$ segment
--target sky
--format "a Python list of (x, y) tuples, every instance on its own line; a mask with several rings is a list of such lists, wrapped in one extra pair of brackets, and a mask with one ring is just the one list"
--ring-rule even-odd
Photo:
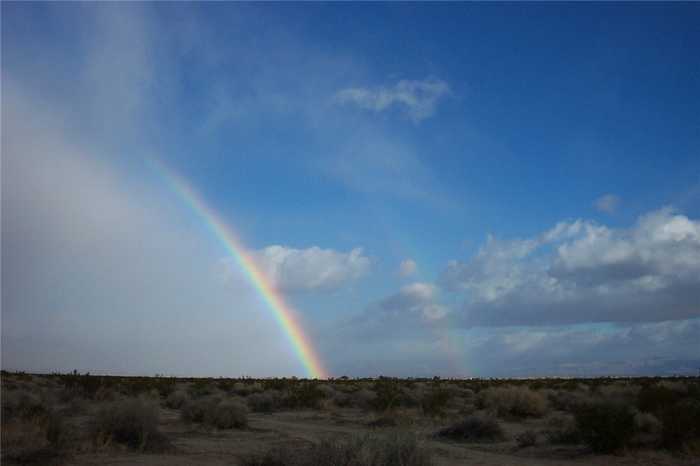
[(37, 372), (70, 371), (117, 374), (205, 376), (318, 376), (489, 377), (696, 374), (700, 367), (700, 265), (700, 3), (462, 4), (2, 3), (2, 368)]

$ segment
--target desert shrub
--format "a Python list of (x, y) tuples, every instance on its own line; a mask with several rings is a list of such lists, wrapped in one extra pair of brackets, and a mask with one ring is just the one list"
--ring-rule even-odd
[(436, 388), (426, 392), (421, 401), (421, 407), (425, 416), (438, 416), (443, 414), (443, 412), (451, 398), (451, 394), (447, 390), (440, 388)]
[(494, 419), (490, 417), (475, 415), (467, 417), (462, 421), (437, 432), (436, 436), (456, 440), (482, 442), (493, 442), (503, 440), (505, 435), (499, 423)]
[(402, 394), (399, 383), (396, 379), (384, 377), (380, 377), (375, 383), (373, 389), (376, 394), (376, 398), (371, 402), (372, 406), (375, 410), (382, 411), (390, 409), (399, 405), (399, 401)]
[(248, 410), (243, 402), (236, 400), (222, 400), (217, 397), (210, 396), (196, 400), (191, 400), (182, 405), (181, 412), (181, 417), (185, 423), (200, 423), (210, 427), (214, 427), (220, 429), (243, 428), (247, 426), (248, 418)]
[(326, 398), (325, 393), (319, 388), (317, 384), (311, 383), (297, 383), (288, 390), (287, 395), (283, 401), (285, 407), (296, 409), (302, 408), (319, 409), (322, 401)]
[(207, 413), (211, 412), (214, 410), (221, 400), (216, 397), (208, 396), (210, 397), (201, 398), (187, 401), (182, 405), (180, 415), (183, 421), (188, 424), (191, 423), (204, 423)]
[(106, 444), (112, 442), (120, 443), (136, 449), (147, 450), (161, 449), (167, 443), (164, 437), (158, 430), (158, 412), (156, 406), (141, 399), (133, 398), (109, 403), (100, 409), (93, 420), (92, 429), (93, 437), (97, 444)]
[(662, 430), (662, 443), (666, 448), (677, 449), (681, 449), (700, 438), (700, 401), (692, 399), (685, 399), (664, 410), (661, 416), (663, 425)]
[(588, 390), (577, 389), (572, 391), (567, 390), (545, 389), (539, 392), (545, 395), (549, 403), (554, 409), (564, 411), (573, 412), (579, 407), (584, 404), (590, 402), (591, 398)]
[(373, 406), (376, 399), (377, 395), (374, 391), (366, 389), (360, 389), (352, 394), (353, 401), (353, 405), (363, 409), (369, 409)]
[(635, 430), (639, 432), (646, 433), (658, 433), (661, 429), (662, 425), (657, 417), (650, 413), (644, 412), (637, 412), (634, 417)]
[(273, 450), (261, 456), (248, 457), (241, 462), (242, 466), (313, 466), (322, 465), (345, 466), (429, 466), (433, 464), (430, 452), (414, 435), (403, 433), (398, 433), (394, 435), (378, 437), (370, 436), (358, 437), (348, 440), (325, 440), (303, 452), (296, 452), (289, 450)]
[(93, 376), (88, 373), (82, 375), (75, 371), (71, 374), (66, 374), (59, 377), (67, 393), (65, 396), (76, 396), (92, 399), (100, 388), (111, 385), (112, 381), (109, 377)]
[(188, 393), (190, 397), (194, 399), (207, 397), (212, 395), (218, 392), (218, 388), (207, 379), (197, 379), (193, 384), (188, 387)]
[(581, 441), (580, 433), (577, 428), (574, 416), (569, 414), (558, 414), (551, 415), (547, 420), (547, 428), (545, 431), (545, 435), (550, 443), (557, 444), (575, 444)]
[(515, 436), (516, 442), (519, 448), (523, 448), (536, 445), (537, 441), (537, 433), (531, 430), (527, 430)]
[(599, 387), (598, 394), (602, 397), (604, 401), (612, 402), (622, 404), (634, 404), (638, 397), (641, 386), (621, 382)]
[(487, 409), (495, 411), (499, 417), (514, 417), (518, 418), (527, 417), (542, 417), (547, 411), (547, 402), (545, 398), (541, 393), (533, 391), (526, 387), (497, 387), (489, 388), (479, 393), (478, 400), (479, 405)]
[(400, 391), (398, 399), (401, 406), (410, 407), (416, 407), (421, 406), (422, 401), (425, 396), (426, 392), (422, 387), (417, 387), (413, 388), (405, 386), (398, 387)]
[(237, 395), (242, 397), (246, 397), (252, 394), (258, 393), (264, 391), (263, 387), (259, 382), (251, 383), (235, 382), (232, 386), (230, 391)]
[(210, 410), (205, 413), (205, 423), (219, 429), (245, 428), (248, 424), (248, 411), (246, 406), (237, 400), (224, 400), (215, 406), (214, 410)]
[(595, 453), (607, 453), (615, 451), (623, 447), (628, 443), (635, 431), (634, 413), (627, 404), (606, 401), (588, 404), (578, 409), (575, 414), (576, 424), (582, 439)]
[(277, 390), (269, 390), (264, 392), (251, 394), (246, 399), (249, 407), (255, 412), (270, 413), (279, 407), (281, 395)]
[(3, 419), (0, 445), (1, 459), (1, 464), (39, 464), (46, 465), (59, 463), (58, 459), (62, 454), (61, 449), (65, 442), (65, 430), (61, 417), (53, 411), (50, 415), (30, 418), (18, 418), (11, 420)]
[(10, 420), (16, 418), (29, 419), (44, 416), (49, 412), (50, 408), (46, 399), (38, 394), (17, 390), (13, 390), (2, 393), (2, 416), (3, 420)]
[(176, 390), (171, 393), (166, 399), (165, 404), (168, 408), (174, 409), (178, 409), (182, 407), (189, 399), (187, 393), (183, 390)]
[(327, 384), (321, 384), (316, 386), (317, 390), (323, 393), (325, 399), (330, 399), (334, 398), (336, 392), (334, 388), (331, 386)]
[(333, 401), (336, 406), (343, 407), (349, 407), (353, 405), (353, 398), (349, 394), (342, 392), (336, 392), (333, 398)]
[(642, 411), (657, 414), (661, 413), (665, 409), (669, 408), (682, 398), (682, 394), (664, 385), (658, 384), (656, 385), (646, 386), (639, 391), (637, 398), (637, 407)]

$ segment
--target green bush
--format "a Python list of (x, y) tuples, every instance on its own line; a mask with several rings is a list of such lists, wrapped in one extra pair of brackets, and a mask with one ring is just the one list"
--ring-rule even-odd
[(587, 405), (578, 409), (575, 414), (576, 425), (583, 441), (596, 453), (606, 453), (613, 452), (623, 447), (628, 443), (635, 431), (634, 412), (628, 405), (606, 401)]

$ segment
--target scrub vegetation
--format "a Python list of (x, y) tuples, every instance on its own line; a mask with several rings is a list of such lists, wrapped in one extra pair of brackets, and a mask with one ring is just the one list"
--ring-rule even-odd
[(699, 378), (493, 379), (410, 379), (380, 378), (315, 380), (289, 378), (267, 379), (216, 379), (98, 376), (79, 373), (42, 375), (2, 372), (2, 464), (103, 464), (118, 462), (145, 464), (221, 464), (298, 466), (332, 464), (352, 466), (467, 464), (470, 457), (480, 464), (578, 464), (697, 464), (700, 457), (700, 382)]

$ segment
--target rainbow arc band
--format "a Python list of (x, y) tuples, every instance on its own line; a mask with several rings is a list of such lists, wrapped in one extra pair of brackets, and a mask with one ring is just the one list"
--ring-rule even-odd
[(286, 304), (282, 296), (256, 264), (237, 237), (226, 224), (206, 203), (189, 183), (160, 161), (151, 159), (151, 164), (155, 169), (165, 180), (170, 189), (195, 213), (238, 265), (273, 315), (275, 319), (286, 335), (298, 358), (302, 363), (309, 378), (326, 379), (327, 375), (316, 352), (290, 307)]

